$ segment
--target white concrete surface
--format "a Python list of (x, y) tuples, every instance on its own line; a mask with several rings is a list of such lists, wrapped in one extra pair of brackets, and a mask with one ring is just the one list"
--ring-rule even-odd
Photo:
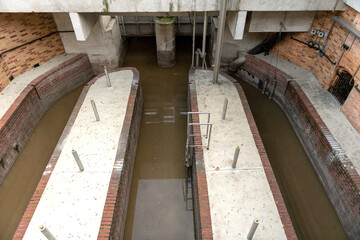
[(42, 64), (38, 68), (33, 68), (20, 75), (15, 77), (0, 93), (0, 120), (6, 112), (21, 93), (28, 85), (32, 81), (39, 76), (60, 64), (72, 58), (78, 54), (63, 54), (54, 58), (49, 61)]
[(284, 25), (285, 29), (282, 29), (283, 32), (308, 32), (312, 26), (313, 22), (316, 12), (314, 11), (307, 11), (285, 12), (274, 12), (270, 11), (268, 12), (253, 12), (251, 16), (249, 32), (279, 32), (281, 27), (280, 22)]
[(226, 22), (235, 41), (236, 40), (242, 40), (243, 38), (246, 21), (247, 12), (245, 11), (240, 11), (238, 12), (229, 12), (227, 17)]
[(360, 1), (358, 0), (344, 0), (345, 4), (349, 5), (351, 7), (357, 11), (360, 12)]
[[(214, 239), (245, 239), (254, 219), (259, 218), (260, 224), (253, 239), (286, 239), (281, 220), (263, 168), (262, 163), (237, 91), (233, 83), (219, 75), (219, 85), (212, 84), (212, 71), (202, 70), (196, 70), (196, 81), (198, 108), (200, 112), (210, 112), (213, 128), (209, 150), (204, 149), (204, 158), (208, 185), (208, 189)], [(236, 145), (240, 145), (240, 152), (236, 169), (231, 167)], [(221, 120), (221, 116), (225, 97), (229, 100), (226, 120)], [(201, 123), (207, 122), (206, 117), (201, 115)], [(206, 132), (205, 128), (202, 128), (202, 133)], [(208, 140), (203, 139), (203, 144)]]
[(77, 41), (85, 41), (88, 37), (90, 35), (91, 31), (95, 24), (97, 20), (97, 16), (94, 15), (96, 14), (88, 13), (69, 13), (70, 18), (73, 26)]
[[(176, 12), (203, 11), (218, 11), (220, 2), (217, 0), (137, 0), (132, 1), (126, 0), (89, 0), (85, 1), (81, 0), (45, 0), (41, 1), (37, 0), (20, 0), (14, 1), (0, 0), (0, 11), (5, 12), (89, 12), (129, 13), (136, 12)], [(333, 0), (316, 0), (318, 1), (308, 0), (299, 1), (293, 0), (269, 0), (265, 1), (261, 0), (228, 0), (228, 10), (235, 11), (302, 11), (335, 10), (344, 10), (345, 8), (343, 1)]]
[[(97, 239), (109, 184), (126, 110), (133, 77), (132, 70), (110, 73), (112, 87), (108, 88), (105, 77), (101, 78), (92, 85), (87, 95), (71, 130), (67, 138), (58, 160), (31, 221), (23, 239), (46, 239), (39, 230), (39, 225), (45, 225), (57, 239)], [(86, 170), (80, 172), (71, 152), (73, 147), (76, 150)], [(100, 121), (96, 122), (90, 101), (93, 97), (100, 116)]]
[(328, 128), (354, 165), (358, 173), (360, 174), (360, 151), (359, 147), (360, 139), (360, 135), (343, 114), (340, 110), (341, 106), (331, 94), (324, 89), (312, 73), (294, 64), (272, 54), (265, 56), (260, 54), (255, 56), (275, 66), (277, 61), (277, 67), (294, 78), (294, 79), (300, 86), (305, 93)]

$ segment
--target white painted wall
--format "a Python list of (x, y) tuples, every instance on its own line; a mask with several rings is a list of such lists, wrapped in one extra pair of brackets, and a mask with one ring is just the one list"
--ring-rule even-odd
[[(158, 12), (178, 12), (201, 11), (219, 11), (220, 0), (85, 0), (18, 0), (14, 1), (4, 0), (0, 0), (0, 12), (89, 12), (87, 13), (96, 12), (128, 13), (143, 12), (155, 13)], [(228, 10), (233, 11), (306, 11), (329, 10), (344, 10), (346, 5), (340, 0), (338, 5), (336, 0), (249, 0), (228, 0)], [(349, 2), (355, 2), (359, 0), (345, 0)]]
[(286, 28), (281, 30), (284, 32), (305, 32), (309, 31), (312, 25), (316, 12), (307, 11), (293, 12), (274, 12), (252, 12), (250, 24), (249, 32), (280, 32), (280, 23), (281, 21)]

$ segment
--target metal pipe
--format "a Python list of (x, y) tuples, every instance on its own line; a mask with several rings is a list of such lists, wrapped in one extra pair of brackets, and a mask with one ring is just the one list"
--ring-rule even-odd
[(121, 16), (122, 20), (123, 32), (124, 36), (126, 36), (126, 32), (125, 23), (124, 16)]
[(354, 80), (356, 75), (357, 75), (358, 71), (359, 71), (360, 65), (358, 65), (358, 67), (351, 79), (349, 83), (349, 84)]
[(218, 84), (218, 77), (221, 59), (222, 45), (222, 41), (225, 24), (226, 14), (226, 6), (227, 0), (221, 0), (220, 12), (219, 19), (219, 23), (216, 41), (216, 47), (215, 60), (215, 64), (213, 74), (213, 82), (214, 84)]
[(277, 81), (276, 76), (273, 81), (273, 87), (271, 92), (269, 96), (269, 99), (272, 99), (273, 97), (273, 95), (275, 91), (277, 85)]
[(226, 113), (228, 104), (228, 98), (226, 97), (224, 101), (223, 110), (221, 119), (224, 120), (225, 120)]
[(205, 53), (206, 43), (207, 27), (207, 11), (204, 12), (204, 16), (203, 33), (202, 50), (202, 55), (201, 53), (202, 61), (202, 69), (204, 69), (205, 65), (205, 59), (206, 51)]
[(199, 67), (199, 57), (200, 57), (202, 53), (200, 49), (198, 48), (195, 53), (196, 55), (196, 67)]
[(193, 39), (192, 52), (192, 62), (191, 67), (194, 68), (194, 64), (195, 52), (195, 42), (196, 26), (196, 13), (194, 10), (193, 23), (193, 37), (192, 41)]
[(49, 230), (50, 229), (48, 229), (43, 225), (41, 225), (39, 226), (40, 230), (45, 237), (49, 240), (56, 240), (56, 239)]
[(212, 128), (212, 124), (210, 124), (210, 128), (209, 133), (208, 143), (207, 150), (209, 150), (211, 136)]
[(250, 240), (252, 239), (257, 228), (259, 224), (259, 219), (257, 219), (253, 221), (251, 228), (247, 236), (247, 239)]
[(111, 84), (109, 76), (107, 69), (106, 65), (105, 67), (104, 65), (104, 71), (106, 76), (107, 84), (108, 87), (111, 87)]
[(269, 79), (267, 76), (264, 81), (265, 81), (265, 84), (263, 88), (262, 93), (264, 96), (269, 80)]
[[(207, 125), (206, 138), (208, 138), (209, 129), (209, 125)], [(208, 115), (208, 122), (206, 123), (210, 123), (210, 112)]]
[(77, 153), (73, 148), (72, 150), (72, 154), (81, 172), (82, 170), (83, 172), (84, 168), (83, 165)]
[(234, 159), (233, 157), (232, 167), (233, 169), (237, 167), (236, 166), (240, 150), (239, 145), (238, 145), (235, 150)]
[(94, 101), (92, 100), (94, 99), (91, 99), (91, 103), (96, 119), (96, 121), (100, 121), (99, 115)]

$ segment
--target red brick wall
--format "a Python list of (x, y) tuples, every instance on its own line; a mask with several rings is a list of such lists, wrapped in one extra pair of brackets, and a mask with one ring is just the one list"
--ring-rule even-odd
[[(271, 51), (275, 54), (283, 58), (312, 72), (321, 84), (327, 89), (332, 85), (335, 79), (336, 73), (339, 69), (344, 69), (353, 75), (360, 63), (360, 45), (359, 40), (355, 41), (351, 49), (345, 52), (337, 68), (324, 57), (320, 57), (317, 51), (291, 39), (291, 36), (300, 40), (307, 42), (311, 39), (312, 35), (308, 32), (306, 33), (294, 33), (288, 34), (283, 41), (276, 45)], [(360, 31), (360, 13), (349, 7), (343, 12), (318, 12), (315, 17), (313, 25), (311, 29), (316, 29), (328, 33), (333, 21), (331, 16), (337, 15), (354, 25)], [(339, 24), (335, 24), (332, 32), (329, 36), (328, 42), (324, 51), (334, 62), (338, 62), (342, 53), (341, 46), (345, 39), (348, 31), (343, 28)], [(360, 94), (354, 87), (347, 100), (341, 109), (344, 114), (360, 134), (360, 110), (356, 103), (360, 103)], [(345, 42), (349, 47), (355, 38), (350, 34)], [(355, 85), (360, 83), (360, 73), (355, 76)], [(313, 36), (313, 40), (325, 43), (325, 37), (317, 39)]]
[[(52, 32), (56, 32), (57, 28), (51, 13), (0, 13), (0, 53), (46, 35)], [(0, 63), (0, 91), (8, 84), (10, 75), (17, 76), (32, 68), (37, 63), (41, 64), (65, 52), (59, 33), (56, 33), (49, 36), (4, 54), (2, 56)]]

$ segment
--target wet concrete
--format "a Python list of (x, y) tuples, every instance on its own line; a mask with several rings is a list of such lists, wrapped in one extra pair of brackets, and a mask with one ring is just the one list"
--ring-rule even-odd
[(81, 86), (56, 102), (46, 113), (40, 121), (38, 125), (33, 132), (30, 138), (2, 184), (0, 186), (0, 239), (11, 239), (16, 229), (37, 185), (58, 141), (61, 134), (81, 92), (82, 88)]
[(140, 73), (144, 98), (144, 108), (132, 182), (124, 239), (194, 239), (194, 231), (190, 181), (186, 177), (185, 160), (186, 124), (186, 116), (180, 113), (187, 111), (187, 95), (188, 73), (191, 62), (191, 38), (177, 38), (177, 63), (174, 67), (165, 69), (157, 66), (156, 49), (156, 43), (154, 38), (138, 38), (129, 40), (129, 47), (124, 65), (136, 67)]
[(243, 81), (240, 81), (246, 95), (266, 150), (283, 196), (296, 232), (299, 239), (347, 239), (346, 235), (332, 207), (316, 174), (286, 116), (275, 102), (268, 100), (267, 96), (261, 94), (261, 92)]

